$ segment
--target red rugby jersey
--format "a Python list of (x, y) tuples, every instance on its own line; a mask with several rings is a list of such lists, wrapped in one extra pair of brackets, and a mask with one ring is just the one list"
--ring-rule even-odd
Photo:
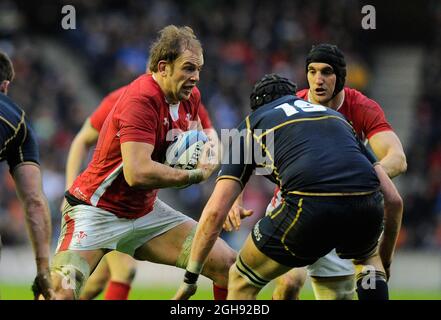
[[(336, 110), (341, 113), (349, 120), (357, 134), (362, 141), (369, 138), (373, 135), (379, 132), (393, 130), (391, 126), (387, 121), (384, 112), (378, 103), (371, 99), (370, 99), (357, 90), (346, 87), (344, 89), (344, 100), (341, 106)], [(309, 89), (304, 89), (295, 94), (300, 98), (308, 101), (308, 97)]]
[[(379, 132), (386, 131), (393, 131), (392, 127), (386, 119), (384, 112), (378, 103), (362, 94), (362, 93), (354, 89), (345, 86), (344, 91), (344, 99), (341, 105), (336, 110), (344, 115), (352, 125), (358, 137), (363, 141), (364, 141)], [(274, 207), (276, 205), (280, 195), (280, 189), (276, 186), (271, 202)], [(308, 97), (309, 89), (304, 89), (297, 92), (296, 95), (300, 98), (309, 101)]]
[[(110, 112), (112, 108), (122, 94), (128, 86), (124, 86), (117, 89), (108, 94), (101, 102), (97, 108), (90, 117), (90, 121), (93, 128), (94, 128), (98, 131), (100, 131), (103, 124), (107, 116)], [(202, 128), (207, 129), (212, 128), (212, 123), (205, 106), (201, 103), (198, 113), (201, 122)]]
[(162, 91), (150, 73), (141, 76), (128, 85), (109, 112), (102, 126), (97, 144), (92, 160), (86, 169), (74, 182), (68, 193), (86, 203), (111, 212), (120, 217), (131, 218), (137, 218), (151, 212), (158, 189), (144, 190), (131, 187), (125, 181), (122, 168), (121, 144), (128, 141), (149, 143), (155, 146), (152, 156), (153, 161), (164, 162), (166, 150), (171, 141), (165, 137), (170, 130), (177, 129), (184, 131), (189, 129), (190, 121), (196, 121), (201, 101), (199, 90), (195, 87), (188, 101), (181, 101), (179, 105), (172, 106), (168, 104)]

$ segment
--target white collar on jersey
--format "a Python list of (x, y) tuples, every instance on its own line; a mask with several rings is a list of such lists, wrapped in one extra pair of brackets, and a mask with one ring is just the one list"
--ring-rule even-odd
[[(180, 102), (179, 102), (176, 104), (172, 104), (168, 102), (166, 97), (164, 96), (166, 103), (169, 104), (169, 112), (173, 121), (177, 121), (179, 118), (179, 110)], [(152, 76), (152, 77), (155, 82), (157, 82), (156, 78), (155, 77), (153, 73)]]
[[(336, 109), (337, 112), (340, 109), (344, 102), (345, 98), (345, 92), (343, 88), (343, 99), (342, 99), (340, 104)], [(308, 102), (313, 103), (310, 99), (310, 88), (308, 91)]]
[(176, 104), (169, 104), (169, 111), (173, 121), (177, 121), (179, 118), (179, 108), (180, 104), (179, 102)]

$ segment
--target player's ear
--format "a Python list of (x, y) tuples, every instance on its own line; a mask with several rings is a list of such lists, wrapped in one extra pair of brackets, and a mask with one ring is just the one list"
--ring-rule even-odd
[(160, 60), (158, 63), (158, 72), (159, 72), (161, 76), (165, 76), (167, 73), (167, 62), (164, 60)]
[(9, 80), (3, 80), (0, 84), (0, 92), (1, 92), (5, 94), (7, 94), (8, 89), (10, 82)]

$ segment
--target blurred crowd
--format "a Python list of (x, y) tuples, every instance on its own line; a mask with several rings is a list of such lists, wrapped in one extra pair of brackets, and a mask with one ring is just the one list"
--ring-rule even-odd
[[(419, 97), (414, 108), (414, 121), (411, 135), (413, 138), (407, 150), (408, 164), (408, 171), (406, 175), (406, 185), (408, 189), (405, 199), (404, 229), (402, 235), (404, 242), (414, 247), (424, 247), (441, 248), (441, 107), (441, 33), (437, 32), (425, 51)], [(433, 2), (430, 10), (433, 16), (433, 28), (441, 31), (441, 3)]]
[[(59, 208), (64, 190), (64, 166), (70, 142), (94, 106), (87, 106), (81, 103), (70, 76), (52, 65), (35, 41), (36, 36), (48, 38), (70, 49), (83, 63), (77, 67), (85, 70), (96, 92), (102, 97), (112, 90), (129, 82), (145, 71), (149, 47), (160, 29), (168, 24), (189, 25), (194, 29), (204, 48), (205, 65), (201, 74), (200, 88), (203, 100), (217, 129), (235, 127), (249, 108), (248, 99), (252, 84), (265, 73), (276, 72), (295, 81), (300, 89), (306, 88), (305, 57), (312, 44), (323, 42), (335, 43), (344, 51), (348, 65), (347, 85), (369, 94), (369, 81), (372, 74), (370, 48), (366, 46), (365, 36), (360, 27), (361, 14), (359, 1), (282, 1), (276, 5), (268, 1), (163, 0), (159, 1), (97, 1), (77, 0), (68, 2), (76, 8), (76, 29), (53, 33), (33, 31), (27, 22), (26, 15), (11, 1), (1, 1), (0, 6), (0, 49), (11, 55), (16, 71), (16, 78), (11, 87), (11, 97), (26, 111), (34, 126), (40, 140), (41, 159), (44, 175), (44, 189), (50, 201), (56, 238), (60, 217)], [(441, 38), (432, 42), (424, 72), (424, 92), (416, 106), (415, 143), (408, 149), (409, 175), (418, 182), (411, 185), (416, 189), (406, 197), (405, 226), (402, 245), (411, 247), (441, 245), (441, 155), (440, 112), (436, 107), (440, 101)], [(23, 217), (6, 165), (0, 166), (0, 230), (5, 244), (26, 242)], [(197, 218), (212, 189), (211, 181), (206, 184), (173, 191), (175, 207)], [(250, 227), (263, 213), (272, 193), (273, 185), (254, 177), (244, 196), (245, 205), (255, 210), (255, 217), (244, 221)], [(441, 28), (441, 6), (433, 10), (434, 17)], [(244, 238), (244, 234), (230, 238), (236, 248)]]

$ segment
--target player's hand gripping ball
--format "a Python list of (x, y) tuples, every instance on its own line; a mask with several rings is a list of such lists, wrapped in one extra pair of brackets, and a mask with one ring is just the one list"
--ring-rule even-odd
[(204, 145), (209, 139), (203, 131), (193, 130), (189, 131), (183, 132), (177, 136), (172, 144), (167, 148), (166, 155), (166, 159), (164, 163), (169, 166), (174, 168), (186, 170), (190, 170), (195, 169), (201, 156)]

